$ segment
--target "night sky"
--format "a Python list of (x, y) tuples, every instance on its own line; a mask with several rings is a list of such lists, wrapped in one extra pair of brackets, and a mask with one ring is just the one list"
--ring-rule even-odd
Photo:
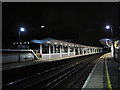
[[(21, 33), (21, 41), (29, 41), (33, 39), (42, 39), (50, 37), (53, 38), (61, 40), (67, 40), (72, 42), (87, 45), (98, 46), (102, 46), (104, 45), (100, 44), (99, 39), (105, 38), (109, 38), (111, 37), (111, 33), (104, 28), (108, 24), (112, 25), (114, 32), (114, 37), (118, 37), (118, 19), (119, 21), (118, 15), (119, 17), (118, 8), (118, 3), (113, 3), (107, 2), (102, 3), (84, 2), (86, 3), (80, 2), (37, 2), (35, 3), (31, 2), (21, 3), (19, 2), (15, 3), (11, 2), (5, 3), (6, 2), (2, 3), (2, 40), (3, 48), (6, 48), (15, 41), (18, 41), (18, 33), (19, 29), (21, 26), (25, 27), (26, 31)], [(41, 28), (41, 24), (45, 26), (45, 28)]]

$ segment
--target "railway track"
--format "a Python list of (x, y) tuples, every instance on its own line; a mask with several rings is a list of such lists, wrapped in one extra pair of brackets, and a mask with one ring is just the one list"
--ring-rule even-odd
[[(68, 79), (72, 79), (70, 78), (75, 75), (78, 71), (82, 71), (83, 72), (79, 74), (79, 77), (81, 77), (85, 74), (84, 73), (88, 72), (87, 70), (91, 67), (92, 64), (91, 64), (96, 58), (100, 58), (98, 57), (102, 55), (97, 55), (95, 56), (87, 57), (86, 59), (74, 61), (74, 59), (72, 62), (64, 64), (65, 65), (61, 65), (51, 69), (44, 71), (40, 73), (38, 73), (34, 75), (20, 79), (13, 82), (11, 82), (5, 85), (3, 85), (3, 90), (12, 90), (14, 89), (19, 90), (34, 89), (49, 89), (58, 88), (56, 87), (60, 88), (64, 86), (65, 86), (66, 82), (65, 84), (66, 81), (68, 84)], [(72, 84), (70, 85), (70, 84), (66, 86), (70, 86), (68, 88), (72, 86)], [(77, 83), (75, 80), (74, 84)], [(62, 84), (65, 83), (64, 85)], [(89, 68), (88, 67), (89, 65)]]
[[(35, 64), (31, 65), (22, 67), (16, 68), (10, 70), (6, 70), (2, 71), (3, 78), (2, 76), (3, 81), (2, 84), (5, 85), (11, 82), (13, 82), (19, 80), (19, 79), (35, 75), (35, 74), (43, 72), (47, 70), (49, 70), (53, 68), (57, 68), (55, 67), (59, 66), (73, 62), (75, 62), (79, 61), (88, 57), (90, 57), (93, 55), (86, 55), (85, 57), (83, 56), (73, 58), (65, 59), (57, 61), (48, 62), (40, 63), (33, 65)], [(4, 68), (4, 65), (3, 66)]]

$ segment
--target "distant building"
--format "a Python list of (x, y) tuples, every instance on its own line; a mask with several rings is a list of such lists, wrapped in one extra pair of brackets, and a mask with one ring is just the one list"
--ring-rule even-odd
[(13, 42), (13, 43), (10, 48), (13, 49), (18, 49), (18, 47), (21, 49), (29, 49), (29, 46), (30, 42), (20, 42), (20, 45), (19, 42)]

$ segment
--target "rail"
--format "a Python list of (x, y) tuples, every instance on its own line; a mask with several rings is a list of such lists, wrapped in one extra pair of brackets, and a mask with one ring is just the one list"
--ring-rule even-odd
[[(13, 82), (11, 82), (5, 85), (3, 85), (3, 89), (7, 89), (6, 88), (9, 90), (10, 87), (10, 89), (13, 88), (22, 88), (23, 90), (27, 88), (27, 89), (30, 88), (35, 87), (33, 88), (40, 86), (38, 87), (45, 88), (52, 88), (56, 86), (67, 78), (72, 75), (79, 70), (83, 68), (94, 60), (93, 59), (94, 56), (90, 56), (92, 57), (89, 57), (85, 59), (79, 61), (75, 60), (77, 61), (73, 60), (72, 62), (62, 65), (59, 66), (51, 69), (49, 70), (43, 71), (45, 72), (38, 73), (29, 77), (27, 77), (17, 80)], [(30, 82), (34, 82), (34, 84), (32, 83)]]

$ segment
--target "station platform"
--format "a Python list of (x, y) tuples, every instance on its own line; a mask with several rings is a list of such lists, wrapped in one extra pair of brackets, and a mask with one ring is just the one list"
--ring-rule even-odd
[[(65, 57), (58, 58), (52, 59), (45, 59), (47, 60), (42, 59), (42, 58), (37, 60), (27, 61), (23, 62), (22, 60), (22, 62), (18, 62), (5, 64), (2, 65), (2, 69), (1, 70), (3, 71), (13, 69), (22, 67), (32, 65), (41, 63), (54, 61), (66, 59), (77, 57), (82, 56), (90, 55), (91, 54), (86, 54), (82, 55), (78, 55)], [(94, 54), (96, 53), (92, 53), (91, 55)]]
[(120, 90), (120, 63), (116, 62), (113, 58), (111, 53), (106, 53), (108, 54), (103, 54), (105, 55), (101, 56), (97, 63), (94, 67), (90, 74), (89, 75), (82, 88), (82, 90), (91, 89), (96, 89), (94, 90), (98, 89), (102, 89), (105, 90), (103, 89), (107, 90), (105, 89), (113, 90), (111, 89)]

